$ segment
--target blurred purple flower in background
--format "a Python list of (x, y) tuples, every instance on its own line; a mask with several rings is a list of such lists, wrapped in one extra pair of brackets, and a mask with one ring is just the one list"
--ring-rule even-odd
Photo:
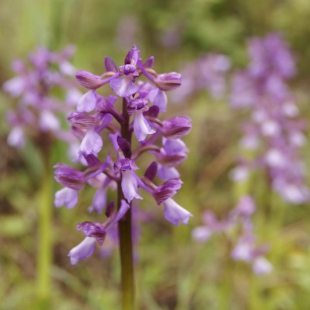
[(185, 65), (181, 72), (183, 78), (181, 87), (171, 93), (171, 101), (176, 102), (184, 101), (192, 96), (198, 92), (204, 90), (210, 93), (213, 98), (218, 99), (222, 99), (226, 91), (226, 77), (227, 73), (230, 68), (230, 61), (228, 57), (220, 54), (210, 53), (204, 56), (199, 58), (196, 60)]
[[(191, 214), (175, 202), (172, 198), (181, 187), (180, 175), (175, 167), (181, 163), (187, 156), (188, 149), (180, 139), (189, 132), (191, 128), (190, 119), (186, 116), (175, 117), (162, 122), (158, 117), (159, 113), (166, 110), (167, 99), (165, 92), (181, 86), (181, 74), (174, 72), (158, 74), (153, 69), (154, 58), (150, 57), (144, 64), (139, 56), (139, 51), (134, 45), (128, 53), (123, 64), (118, 68), (110, 57), (105, 57), (105, 66), (106, 72), (99, 76), (85, 71), (79, 71), (76, 75), (77, 81), (89, 91), (82, 97), (77, 105), (77, 112), (71, 113), (68, 117), (72, 131), (78, 139), (82, 140), (79, 150), (79, 160), (88, 167), (83, 173), (63, 164), (56, 165), (55, 177), (58, 182), (65, 186), (66, 193), (63, 189), (57, 192), (55, 196), (55, 204), (58, 208), (61, 204), (71, 208), (76, 205), (78, 193), (87, 183), (97, 189), (96, 193), (89, 211), (106, 212), (107, 220), (104, 224), (87, 222), (87, 227), (94, 227), (94, 231), (82, 229), (87, 238), (70, 252), (71, 263), (76, 264), (79, 260), (89, 257), (94, 251), (95, 239), (87, 239), (97, 237), (97, 242), (100, 246), (108, 232), (107, 227), (111, 227), (110, 233), (116, 240), (112, 224), (109, 224), (111, 216), (108, 207), (110, 203), (106, 206), (108, 189), (115, 189), (115, 181), (123, 194), (123, 204), (130, 205), (138, 199), (142, 199), (139, 193), (140, 188), (151, 194), (159, 205), (164, 204), (163, 212), (165, 219), (174, 225), (181, 223), (187, 224)], [(138, 160), (145, 152), (149, 152), (158, 160), (151, 163), (142, 176), (139, 172)], [(101, 161), (101, 150), (107, 148), (101, 134), (105, 130), (111, 133), (108, 136), (114, 155), (108, 155), (105, 160)], [(114, 93), (106, 98), (97, 93), (95, 89), (108, 84)], [(166, 182), (160, 185), (153, 183), (158, 171), (158, 175)], [(132, 133), (137, 137), (137, 146), (133, 150), (131, 144)], [(116, 109), (119, 96), (123, 103), (123, 109), (121, 113)], [(154, 143), (162, 136), (163, 148), (159, 147)], [(116, 214), (113, 225), (122, 218)], [(149, 82), (137, 80), (144, 75)]]
[[(75, 73), (75, 69), (69, 61), (75, 50), (71, 45), (59, 52), (52, 52), (43, 47), (38, 48), (35, 52), (29, 55), (29, 60), (24, 62), (20, 60), (13, 62), (13, 70), (16, 72), (17, 76), (7, 81), (3, 85), (3, 89), (12, 97), (18, 99), (17, 106), (10, 111), (7, 116), (8, 121), (12, 128), (8, 138), (9, 145), (20, 148), (24, 146), (27, 134), (37, 141), (44, 134), (44, 139), (53, 138), (61, 139), (72, 144), (72, 148), (77, 141), (72, 135), (67, 132), (62, 130), (59, 116), (67, 114), (78, 101), (81, 94), (77, 87), (73, 77)], [(63, 98), (59, 99), (60, 92)]]
[(238, 72), (233, 76), (230, 103), (234, 109), (247, 109), (250, 114), (249, 120), (242, 125), (243, 136), (240, 142), (242, 148), (250, 150), (255, 154), (253, 158), (241, 158), (239, 164), (230, 174), (235, 181), (243, 181), (248, 178), (250, 171), (257, 169), (265, 170), (271, 183), (272, 189), (278, 193), (284, 201), (294, 204), (300, 204), (309, 201), (310, 193), (305, 181), (305, 169), (300, 154), (300, 149), (307, 140), (303, 132), (306, 127), (306, 121), (299, 118), (299, 111), (294, 94), (290, 90), (286, 80), (294, 76), (296, 70), (293, 55), (279, 34), (273, 33), (262, 39), (256, 38), (250, 41), (248, 47), (250, 58), (250, 65), (244, 70)]
[(208, 210), (203, 213), (202, 218), (204, 225), (195, 228), (192, 233), (194, 239), (199, 242), (206, 242), (214, 233), (222, 233), (234, 243), (234, 248), (232, 249), (231, 256), (234, 260), (243, 261), (252, 265), (253, 272), (258, 275), (262, 275), (270, 273), (273, 268), (269, 261), (263, 256), (268, 250), (267, 244), (260, 246), (257, 242), (253, 229), (252, 216), (256, 208), (252, 197), (248, 196), (244, 196), (240, 200), (237, 206), (222, 220), (218, 220), (212, 211)]

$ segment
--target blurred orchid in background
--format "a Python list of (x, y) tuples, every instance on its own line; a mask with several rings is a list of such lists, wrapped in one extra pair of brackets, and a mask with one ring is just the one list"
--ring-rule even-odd
[(240, 109), (246, 109), (250, 114), (249, 120), (242, 125), (243, 136), (240, 142), (242, 148), (249, 150), (253, 153), (253, 158), (240, 157), (239, 164), (231, 173), (232, 179), (236, 181), (243, 181), (247, 179), (251, 171), (259, 169), (265, 171), (270, 181), (272, 189), (278, 193), (284, 201), (294, 204), (301, 204), (309, 201), (310, 193), (305, 177), (305, 167), (300, 154), (300, 148), (307, 142), (304, 132), (307, 122), (299, 117), (299, 109), (296, 103), (296, 97), (290, 90), (286, 80), (294, 76), (296, 70), (293, 55), (279, 34), (273, 33), (262, 39), (256, 38), (250, 40), (248, 47), (250, 58), (250, 63), (247, 69), (235, 73), (232, 82), (232, 90), (230, 100), (231, 108)]
[(181, 72), (183, 78), (181, 87), (171, 93), (171, 100), (176, 103), (181, 101), (182, 102), (189, 98), (198, 92), (202, 90), (209, 92), (212, 97), (218, 100), (223, 98), (226, 92), (227, 74), (231, 66), (229, 58), (225, 55), (213, 53), (209, 53), (201, 57), (196, 60), (185, 65)]
[[(69, 144), (68, 155), (77, 158), (76, 146), (78, 141), (73, 134), (62, 128), (61, 123), (73, 106), (77, 104), (81, 94), (74, 79), (75, 69), (69, 60), (72, 56), (75, 50), (73, 46), (69, 46), (58, 52), (53, 52), (42, 46), (28, 56), (27, 61), (17, 60), (13, 63), (13, 69), (17, 75), (3, 84), (4, 91), (17, 101), (15, 106), (8, 112), (7, 117), (11, 130), (6, 141), (11, 147), (22, 148), (26, 142), (26, 138), (32, 141), (41, 158), (42, 170), (40, 176), (40, 188), (41, 199), (37, 214), (37, 231), (38, 237), (37, 264), (37, 296), (43, 308), (48, 307), (51, 293), (51, 272), (53, 248), (52, 233), (52, 206), (51, 199), (52, 189), (51, 166), (52, 149), (56, 140), (60, 139)], [(65, 192), (65, 198), (58, 197), (58, 199), (66, 199), (66, 203), (72, 206), (72, 199), (76, 199), (75, 190)], [(80, 175), (74, 171), (67, 168), (66, 173), (72, 172), (77, 182)], [(65, 178), (64, 174), (59, 178)]]
[[(234, 246), (231, 252), (231, 259), (243, 261), (252, 265), (253, 272), (258, 275), (262, 275), (270, 273), (273, 268), (269, 261), (263, 256), (268, 250), (267, 243), (261, 246), (257, 244), (257, 239), (254, 233), (253, 222), (251, 218), (256, 208), (252, 197), (248, 196), (244, 196), (240, 200), (237, 206), (222, 220), (218, 220), (212, 211), (208, 210), (203, 213), (202, 218), (204, 225), (195, 228), (192, 233), (194, 239), (199, 242), (206, 242), (214, 233), (223, 233), (234, 245)], [(235, 240), (237, 235), (237, 241)]]
[(74, 136), (61, 128), (61, 122), (59, 117), (66, 117), (67, 114), (78, 101), (81, 95), (73, 78), (76, 70), (69, 60), (72, 56), (75, 50), (73, 46), (69, 46), (58, 52), (54, 52), (50, 51), (44, 47), (39, 47), (36, 51), (29, 55), (28, 61), (16, 60), (13, 64), (13, 70), (16, 72), (17, 76), (7, 81), (3, 85), (3, 89), (13, 98), (18, 99), (16, 107), (11, 109), (7, 116), (8, 121), (12, 128), (8, 138), (8, 142), (11, 146), (19, 148), (23, 147), (27, 136), (31, 137), (35, 141), (39, 143), (45, 143), (56, 138), (63, 140), (69, 143), (73, 149), (77, 141)]

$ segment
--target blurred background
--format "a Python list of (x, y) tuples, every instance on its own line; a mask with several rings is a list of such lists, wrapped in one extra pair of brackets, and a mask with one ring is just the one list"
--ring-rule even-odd
[[(224, 234), (216, 234), (205, 243), (198, 243), (192, 239), (192, 230), (201, 224), (201, 213), (206, 210), (212, 210), (218, 218), (223, 218), (234, 208), (245, 189), (233, 182), (229, 176), (239, 152), (238, 142), (241, 136), (240, 124), (247, 118), (246, 112), (232, 110), (228, 102), (229, 85), (224, 96), (214, 96), (208, 89), (196, 91), (185, 99), (168, 103), (167, 116), (187, 115), (192, 118), (193, 130), (184, 140), (190, 151), (187, 159), (179, 167), (184, 185), (175, 197), (178, 203), (195, 215), (186, 226), (175, 227), (165, 221), (154, 201), (141, 201), (142, 209), (155, 210), (152, 221), (141, 224), (141, 234), (137, 248), (136, 280), (139, 309), (155, 310), (164, 309), (210, 309), (310, 309), (310, 218), (307, 204), (291, 205), (270, 192), (262, 179), (246, 186), (255, 197), (257, 209), (253, 217), (255, 233), (262, 243), (268, 242), (270, 249), (266, 255), (273, 266), (271, 274), (259, 276), (254, 274), (250, 265), (230, 258), (231, 244)], [(154, 55), (156, 72), (182, 71), (187, 64), (209, 53), (224, 54), (230, 59), (230, 70), (225, 78), (228, 84), (231, 72), (248, 66), (247, 41), (253, 37), (261, 37), (275, 31), (280, 32), (293, 51), (297, 64), (297, 74), (290, 82), (291, 91), (298, 97), (298, 106), (304, 119), (310, 117), (309, 100), (310, 58), (309, 31), (310, 5), (307, 0), (262, 0), (256, 3), (244, 0), (193, 0), (188, 2), (156, 0), (147, 1), (51, 0), (47, 1), (31, 0), (0, 0), (1, 51), (0, 64), (0, 84), (13, 77), (11, 62), (17, 58), (25, 59), (30, 52), (42, 45), (52, 50), (58, 50), (69, 44), (76, 45), (76, 51), (72, 62), (77, 69), (86, 70), (99, 75), (104, 71), (103, 58), (109, 55), (117, 64), (121, 64), (129, 48), (136, 43), (143, 58)], [(13, 102), (3, 91), (0, 95), (0, 108), (2, 119), (0, 126), (0, 249), (0, 309), (33, 309), (37, 241), (37, 209), (40, 202), (38, 195), (41, 167), (37, 150), (30, 142), (20, 151), (6, 145), (9, 127), (4, 117)], [(76, 310), (119, 309), (119, 259), (117, 250), (105, 259), (96, 254), (72, 267), (67, 256), (70, 249), (81, 241), (81, 233), (74, 229), (77, 223), (97, 216), (86, 213), (94, 192), (90, 187), (80, 199), (78, 206), (71, 210), (65, 208), (55, 209), (53, 216), (53, 263), (52, 310), (78, 309)], [(58, 142), (53, 151), (52, 163), (69, 162), (66, 156), (66, 144)], [(302, 147), (306, 175), (309, 175), (309, 142)], [(60, 187), (54, 182), (53, 193)], [(260, 184), (260, 192), (252, 190)], [(304, 135), (309, 136), (308, 127)]]

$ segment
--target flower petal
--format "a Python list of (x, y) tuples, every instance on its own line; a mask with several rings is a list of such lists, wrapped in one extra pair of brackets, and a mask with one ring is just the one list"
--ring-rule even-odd
[(10, 146), (20, 148), (24, 146), (25, 142), (25, 138), (23, 128), (19, 126), (17, 126), (12, 129), (8, 136), (7, 141)]
[(135, 111), (134, 116), (134, 121), (133, 126), (136, 137), (137, 137), (138, 141), (141, 141), (145, 140), (145, 139), (148, 134), (152, 134), (156, 131), (152, 129), (147, 121), (144, 117), (142, 111)]
[(113, 90), (118, 96), (123, 97), (127, 97), (137, 92), (138, 90), (138, 86), (133, 83), (131, 77), (129, 76), (125, 76), (122, 78), (113, 78), (115, 79), (111, 80), (110, 85)]
[(79, 261), (87, 258), (91, 256), (94, 251), (96, 242), (96, 238), (90, 237), (86, 237), (82, 242), (71, 250), (68, 255), (70, 257), (70, 261), (72, 265), (74, 265), (78, 263)]
[(90, 90), (92, 91), (89, 91), (82, 96), (78, 102), (77, 107), (77, 112), (90, 112), (95, 109), (97, 101), (96, 93), (94, 90)]
[(127, 171), (122, 171), (122, 180), (121, 182), (122, 190), (127, 201), (130, 203), (133, 199), (134, 198), (139, 199), (143, 199), (141, 198), (143, 197), (139, 196), (138, 191), (137, 182), (134, 176), (131, 171), (132, 170), (125, 170)]
[(60, 207), (64, 205), (65, 206), (69, 209), (71, 209), (76, 206), (76, 205), (78, 201), (78, 191), (66, 187), (56, 192), (55, 195), (54, 203), (56, 207)]
[(190, 212), (178, 205), (171, 197), (164, 202), (164, 215), (166, 219), (167, 220), (173, 224), (173, 225), (178, 226), (180, 221), (184, 224), (188, 224), (189, 218), (193, 216)]
[(104, 210), (105, 206), (106, 208), (107, 196), (107, 190), (106, 188), (102, 188), (102, 189), (97, 190), (95, 194), (93, 199), (92, 204), (88, 209), (89, 212), (97, 211), (95, 212), (100, 213)]
[(101, 137), (98, 133), (93, 130), (89, 130), (84, 137), (80, 146), (80, 151), (86, 154), (92, 154), (97, 155), (100, 151), (103, 145), (103, 143)]
[(158, 106), (160, 111), (162, 112), (166, 112), (167, 104), (167, 96), (165, 92), (159, 89), (155, 88), (156, 89), (151, 90), (149, 94), (150, 101), (156, 106)]

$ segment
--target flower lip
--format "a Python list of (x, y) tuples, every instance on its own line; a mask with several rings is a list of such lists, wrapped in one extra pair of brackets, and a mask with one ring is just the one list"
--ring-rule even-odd
[(135, 84), (134, 83), (132, 77), (130, 76), (124, 75), (126, 76), (122, 78), (118, 78), (118, 77), (111, 80), (110, 85), (113, 90), (118, 96), (123, 97), (128, 97), (131, 95), (132, 95), (138, 91), (138, 86)]
[(98, 98), (98, 97), (95, 91), (94, 90), (90, 90), (81, 97), (78, 102), (77, 107), (77, 112), (90, 112), (94, 110), (97, 104)]
[(96, 239), (91, 237), (86, 237), (83, 241), (69, 252), (68, 256), (70, 257), (70, 261), (72, 265), (74, 265), (78, 263), (79, 261), (87, 258), (91, 256), (94, 251), (95, 247)]
[(167, 220), (173, 224), (173, 225), (178, 226), (180, 220), (183, 224), (187, 224), (191, 216), (192, 217), (194, 216), (193, 215), (185, 209), (183, 208), (175, 202), (172, 198), (168, 198), (164, 203), (164, 215)]

